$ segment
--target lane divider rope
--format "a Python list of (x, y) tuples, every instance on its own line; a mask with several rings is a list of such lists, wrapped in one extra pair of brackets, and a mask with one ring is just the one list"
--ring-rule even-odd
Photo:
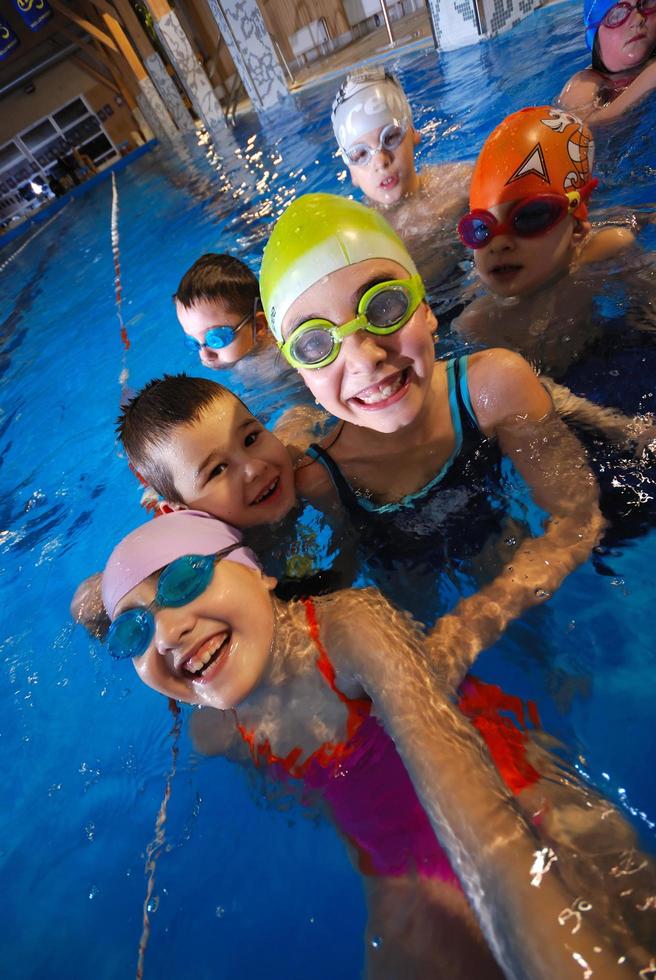
[[(136, 972), (136, 980), (143, 980), (145, 955), (151, 932), (150, 914), (156, 910), (158, 903), (157, 895), (153, 900), (157, 862), (164, 849), (167, 809), (171, 794), (172, 782), (176, 774), (181, 728), (181, 711), (174, 699), (169, 699), (169, 709), (174, 719), (170, 734), (172, 739), (171, 746), (171, 763), (166, 779), (164, 792), (155, 821), (155, 834), (147, 846), (144, 872), (146, 879), (146, 892), (142, 909), (142, 930), (139, 942)], [(114, 270), (115, 302), (120, 329), (120, 335), (122, 346), (122, 358), (119, 379), (121, 386), (121, 405), (132, 393), (127, 384), (129, 376), (127, 364), (127, 353), (130, 348), (130, 341), (122, 314), (122, 290), (120, 260), (119, 219), (119, 197), (115, 173), (112, 178), (111, 239)]]

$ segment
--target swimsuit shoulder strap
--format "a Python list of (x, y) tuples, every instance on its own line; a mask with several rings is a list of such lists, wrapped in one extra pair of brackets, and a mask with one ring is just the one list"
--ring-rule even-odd
[(463, 430), (480, 433), (480, 429), (471, 402), (467, 377), (469, 354), (448, 361), (447, 370), (452, 366), (453, 374), (453, 395)]
[(329, 687), (346, 707), (348, 712), (347, 725), (347, 740), (351, 739), (370, 712), (371, 704), (368, 698), (354, 699), (350, 698), (340, 691), (335, 682), (335, 671), (321, 640), (313, 599), (303, 599), (306, 612), (306, 618), (310, 635), (318, 652), (316, 663), (317, 668)]
[(335, 671), (321, 640), (314, 604), (311, 599), (303, 599), (308, 630), (317, 650), (316, 666), (324, 680), (347, 709), (347, 736), (345, 741), (337, 742), (327, 742), (303, 759), (303, 749), (296, 747), (283, 757), (275, 754), (267, 737), (261, 742), (256, 742), (255, 732), (237, 722), (237, 728), (240, 734), (249, 747), (252, 758), (255, 764), (279, 765), (288, 775), (298, 778), (303, 778), (314, 761), (324, 768), (338, 762), (350, 753), (351, 749), (349, 744), (371, 712), (371, 703), (368, 698), (350, 699), (340, 691), (335, 682)]
[(341, 504), (351, 515), (358, 515), (360, 510), (355, 492), (343, 474), (340, 468), (327, 450), (317, 443), (311, 443), (307, 449), (305, 454), (323, 466), (330, 478), (336, 491)]

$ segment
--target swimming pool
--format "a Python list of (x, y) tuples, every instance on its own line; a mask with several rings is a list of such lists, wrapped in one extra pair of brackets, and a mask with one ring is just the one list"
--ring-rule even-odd
[[(8, 682), (3, 688), (3, 761), (8, 802), (1, 815), (5, 908), (1, 958), (4, 977), (128, 977), (135, 969), (145, 888), (143, 866), (171, 759), (170, 719), (163, 700), (140, 686), (129, 665), (112, 663), (67, 621), (70, 594), (81, 577), (102, 565), (114, 541), (143, 518), (134, 483), (115, 448), (111, 423), (118, 411), (122, 351), (115, 305), (110, 230), (111, 188), (109, 181), (69, 205), (18, 254), (20, 240), (0, 251), (2, 322), (0, 447), (2, 451), (1, 645)], [(157, 902), (146, 961), (146, 976), (357, 978), (361, 969), (364, 908), (358, 880), (332, 830), (299, 810), (263, 800), (260, 785), (223, 761), (197, 759), (183, 734), (155, 887)], [(330, 82), (299, 95), (263, 122), (244, 116), (220, 162), (202, 146), (180, 160), (157, 148), (117, 176), (124, 321), (132, 344), (125, 358), (133, 388), (166, 371), (201, 369), (185, 355), (169, 300), (182, 272), (204, 250), (232, 250), (255, 266), (269, 222), (290, 195), (307, 190), (345, 191), (345, 174), (334, 157), (328, 110), (336, 84)], [(526, 616), (479, 662), (478, 673), (538, 702), (547, 729), (567, 740), (590, 776), (634, 810), (634, 820), (652, 846), (656, 796), (649, 758), (653, 708), (653, 638), (650, 571), (656, 558), (656, 535), (653, 531), (602, 557), (610, 574), (600, 575), (590, 562), (577, 572), (550, 603)], [(430, 50), (392, 62), (411, 98), (423, 136), (419, 162), (472, 158), (492, 125), (513, 108), (550, 100), (573, 70), (585, 62), (579, 5), (564, 4), (535, 13), (503, 39), (438, 57)], [(654, 204), (653, 107), (630, 130), (599, 140), (600, 205)], [(285, 400), (306, 397), (293, 373), (251, 383), (235, 371), (231, 381), (253, 410), (272, 417)], [(652, 227), (641, 238), (648, 249), (656, 246)], [(539, 57), (544, 73), (533, 75)]]

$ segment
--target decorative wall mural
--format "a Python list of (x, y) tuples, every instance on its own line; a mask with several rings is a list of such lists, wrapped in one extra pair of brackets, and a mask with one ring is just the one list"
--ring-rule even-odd
[(196, 111), (208, 132), (212, 134), (224, 132), (227, 128), (222, 108), (202, 67), (198, 62), (176, 14), (171, 11), (155, 23), (156, 30)]
[(208, 4), (231, 55), (238, 73), (253, 104), (256, 109), (268, 109), (287, 96), (288, 92), (281, 66), (255, 0), (208, 0)]

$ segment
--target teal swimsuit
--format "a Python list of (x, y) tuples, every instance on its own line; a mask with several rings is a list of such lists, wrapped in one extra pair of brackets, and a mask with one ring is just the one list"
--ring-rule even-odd
[[(471, 404), (467, 382), (467, 356), (447, 361), (447, 373), (451, 418), (456, 438), (453, 452), (435, 476), (422, 488), (394, 503), (378, 504), (353, 488), (327, 450), (314, 443), (306, 452), (324, 467), (330, 476), (342, 505), (358, 535), (359, 557), (375, 571), (374, 578), (386, 594), (423, 619), (427, 609), (417, 609), (418, 589), (424, 592), (428, 584), (421, 581), (424, 574), (434, 583), (436, 570), (442, 571), (448, 565), (457, 570), (474, 562), (491, 535), (499, 533), (504, 511), (504, 497), (501, 493), (501, 454), (495, 441), (484, 436), (479, 429)], [(380, 580), (381, 568), (390, 582), (385, 586)], [(402, 594), (390, 583), (401, 587)]]

